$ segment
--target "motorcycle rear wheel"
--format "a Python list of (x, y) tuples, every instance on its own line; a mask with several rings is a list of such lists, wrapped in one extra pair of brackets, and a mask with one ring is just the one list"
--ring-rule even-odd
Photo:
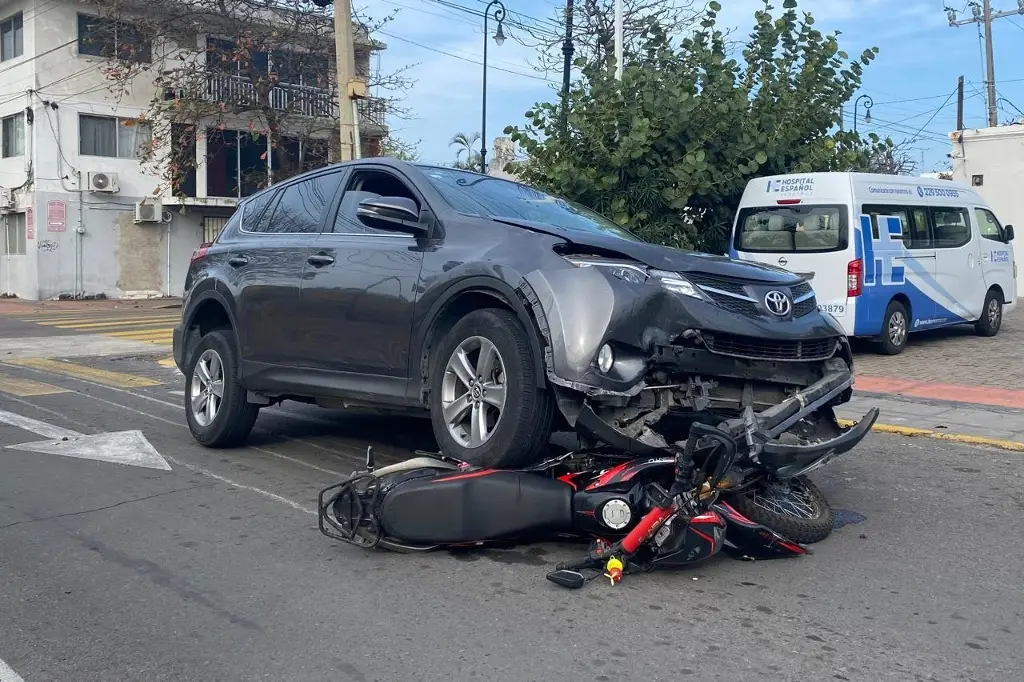
[(737, 510), (751, 520), (772, 529), (790, 540), (803, 544), (811, 544), (822, 541), (830, 535), (834, 528), (834, 512), (825, 496), (805, 475), (790, 479), (767, 479), (751, 488), (730, 496), (727, 501)]

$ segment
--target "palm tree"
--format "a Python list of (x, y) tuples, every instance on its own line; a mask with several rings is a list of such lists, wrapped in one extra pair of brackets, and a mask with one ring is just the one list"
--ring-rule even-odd
[[(461, 132), (453, 136), (449, 142), (449, 146), (459, 146), (456, 155), (455, 167), (468, 170), (478, 169), (480, 166), (480, 155), (479, 151), (474, 151), (473, 146), (480, 141), (481, 137), (479, 133), (473, 133), (471, 136)], [(466, 152), (467, 158), (465, 162), (460, 159), (463, 152)]]

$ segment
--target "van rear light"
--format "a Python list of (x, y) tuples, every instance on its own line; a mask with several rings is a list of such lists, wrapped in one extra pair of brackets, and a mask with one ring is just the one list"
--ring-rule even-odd
[(801, 203), (801, 199), (780, 199), (776, 201), (778, 205), (795, 205)]
[(191, 256), (190, 262), (194, 262), (199, 259), (203, 257), (207, 252), (209, 248), (209, 245), (203, 245), (198, 248), (194, 250)]
[(847, 274), (847, 297), (855, 297), (861, 295), (863, 283), (863, 262), (860, 258), (848, 263)]

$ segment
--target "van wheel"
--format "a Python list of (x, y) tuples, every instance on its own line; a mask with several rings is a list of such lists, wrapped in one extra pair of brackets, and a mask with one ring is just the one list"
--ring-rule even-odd
[(906, 306), (898, 301), (894, 300), (889, 303), (882, 323), (881, 336), (881, 350), (884, 355), (896, 355), (902, 353), (906, 346), (909, 334), (909, 316)]
[(992, 337), (996, 335), (1001, 327), (1003, 302), (1002, 297), (997, 290), (993, 289), (987, 292), (981, 317), (975, 324), (976, 333), (980, 336), (987, 337)]

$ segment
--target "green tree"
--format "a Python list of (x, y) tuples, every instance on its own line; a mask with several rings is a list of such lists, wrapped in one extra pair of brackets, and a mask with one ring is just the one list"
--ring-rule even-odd
[(722, 252), (736, 206), (749, 179), (779, 173), (867, 169), (878, 148), (892, 145), (872, 134), (868, 140), (837, 129), (842, 105), (851, 99), (860, 85), (863, 69), (879, 52), (873, 47), (852, 60), (839, 47), (836, 34), (821, 34), (809, 13), (798, 14), (796, 0), (784, 0), (781, 16), (773, 16), (774, 7), (766, 0), (764, 8), (754, 13), (755, 26), (739, 58), (731, 57), (715, 19), (722, 6), (711, 1), (695, 32), (674, 46), (667, 31), (653, 21), (636, 47), (627, 53), (621, 82), (615, 79), (612, 57), (599, 62), (577, 63), (583, 74), (570, 91), (566, 135), (559, 130), (560, 102), (542, 103), (526, 113), (527, 125), (504, 130), (528, 154), (529, 162), (516, 170), (524, 180), (604, 213), (649, 240), (679, 247)]
[[(454, 135), (449, 142), (449, 147), (453, 146), (457, 146), (455, 166), (457, 168), (469, 170), (480, 170), (480, 152), (473, 148), (480, 141), (481, 137), (480, 132), (476, 132), (469, 135), (461, 132)], [(464, 151), (466, 154), (466, 160), (462, 161), (462, 155)]]

